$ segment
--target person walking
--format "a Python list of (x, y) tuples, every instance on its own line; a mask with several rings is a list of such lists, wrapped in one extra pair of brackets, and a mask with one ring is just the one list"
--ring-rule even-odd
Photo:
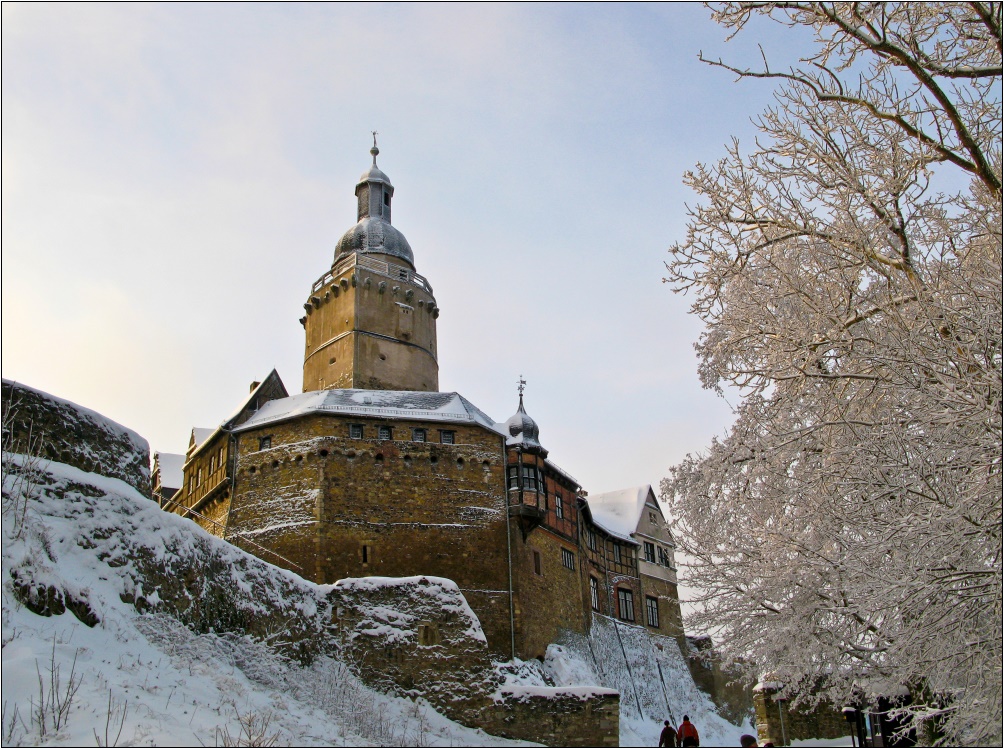
[(677, 737), (680, 747), (700, 747), (699, 735), (697, 730), (693, 723), (690, 722), (688, 715), (684, 715), (682, 722), (677, 730)]
[(661, 733), (659, 741), (659, 747), (670, 747), (675, 748), (677, 745), (677, 733), (668, 720), (664, 721), (664, 727)]

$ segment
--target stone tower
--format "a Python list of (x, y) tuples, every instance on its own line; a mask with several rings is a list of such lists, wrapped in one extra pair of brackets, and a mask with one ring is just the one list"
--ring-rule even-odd
[(436, 323), (439, 313), (430, 283), (415, 271), (413, 251), (402, 233), (391, 225), (391, 202), (395, 190), (386, 174), (379, 169), (375, 160), (379, 152), (374, 139), (372, 166), (362, 175), (356, 187), (358, 222), (338, 240), (331, 269), (313, 283), (302, 320), (306, 336), (303, 382), (303, 392), (330, 389), (354, 389), (438, 391), (438, 373)]

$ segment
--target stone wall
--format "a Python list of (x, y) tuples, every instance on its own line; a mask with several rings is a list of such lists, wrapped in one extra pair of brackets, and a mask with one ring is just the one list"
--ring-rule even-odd
[[(514, 521), (511, 536), (515, 589), (515, 611), (517, 650), (523, 658), (544, 658), (548, 644), (555, 642), (562, 630), (588, 631), (588, 613), (584, 608), (587, 603), (588, 591), (583, 590), (579, 550), (575, 544), (543, 527), (536, 528), (524, 540)], [(573, 569), (565, 567), (562, 558), (563, 549), (573, 554)]]
[[(308, 416), (238, 433), (236, 488), (229, 512), (227, 538), (251, 552), (289, 568), (319, 584), (352, 577), (432, 575), (457, 581), (480, 619), (492, 651), (503, 657), (511, 653), (507, 542), (501, 436), (479, 426), (324, 414)], [(440, 428), (454, 431), (455, 444), (438, 443)], [(416, 442), (411, 439), (414, 428), (425, 428), (429, 442)], [(377, 440), (380, 425), (393, 429), (393, 440)], [(351, 424), (362, 425), (363, 439), (350, 438)], [(246, 543), (251, 540), (275, 553), (276, 559)], [(271, 446), (261, 449), (262, 439), (268, 437)]]
[(134, 432), (95, 412), (38, 390), (4, 379), (2, 385), (4, 446), (10, 438), (14, 452), (25, 452), (30, 435), (32, 441), (37, 441), (39, 455), (90, 472), (122, 480), (147, 497), (151, 497), (150, 454), (148, 442)]
[(479, 727), (494, 735), (540, 743), (546, 746), (567, 747), (599, 747), (619, 745), (619, 725), (620, 699), (617, 691), (591, 687), (538, 687), (530, 688), (510, 687), (499, 690), (494, 703), (483, 714)]
[(841, 712), (830, 703), (823, 701), (816, 708), (808, 709), (794, 708), (790, 707), (787, 700), (779, 701), (775, 699), (778, 690), (759, 688), (752, 693), (756, 717), (756, 727), (760, 744), (770, 740), (777, 746), (789, 745), (793, 740), (838, 738), (851, 735), (852, 729)]
[(749, 684), (738, 669), (723, 668), (720, 660), (713, 647), (713, 640), (707, 636), (682, 638), (681, 648), (684, 654), (689, 671), (696, 685), (711, 697), (721, 715), (731, 722), (738, 725), (745, 719), (753, 717), (753, 694)]
[(329, 593), (335, 630), (341, 648), (365, 682), (383, 690), (423, 698), (447, 716), (463, 724), (481, 728), (490, 734), (542, 743), (549, 746), (617, 746), (619, 733), (619, 694), (614, 690), (592, 687), (505, 687), (493, 664), (477, 618), (454, 582), (440, 578), (371, 578), (340, 580)]

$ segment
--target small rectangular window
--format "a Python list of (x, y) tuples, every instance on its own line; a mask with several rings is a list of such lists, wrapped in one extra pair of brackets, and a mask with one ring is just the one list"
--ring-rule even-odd
[(426, 430), (423, 428), (414, 428), (412, 431), (412, 441), (417, 442), (426, 442)]
[(587, 529), (587, 545), (589, 549), (593, 551), (597, 551), (597, 540), (595, 532), (591, 529)]
[(196, 486), (201, 486), (203, 478), (203, 470), (201, 466), (198, 469), (197, 475)]
[(625, 589), (618, 589), (619, 618), (625, 621), (634, 622), (635, 618), (633, 602), (633, 594), (631, 590)]
[(370, 561), (370, 546), (365, 544), (361, 546), (361, 555), (362, 563), (367, 565)]
[(216, 459), (215, 455), (210, 456), (209, 467), (209, 473), (211, 474), (215, 472), (216, 464)]
[(670, 559), (668, 554), (666, 550), (662, 547), (658, 547), (659, 559), (659, 564), (666, 567), (671, 567)]
[(259, 438), (259, 450), (263, 450), (271, 448), (271, 435)]
[(534, 573), (538, 575), (542, 575), (541, 566), (541, 559), (539, 551), (534, 550), (533, 553)]
[(519, 467), (515, 465), (507, 466), (508, 488), (511, 490), (519, 488)]
[(556, 492), (554, 497), (555, 509), (555, 514), (558, 519), (562, 519), (564, 516), (563, 499), (561, 495)]
[(536, 492), (538, 487), (538, 472), (536, 466), (532, 465), (522, 465), (523, 485), (523, 489)]
[(613, 557), (614, 563), (618, 564), (622, 564), (622, 551), (620, 545), (614, 542), (613, 547)]
[(600, 611), (599, 596), (598, 581), (593, 577), (589, 577), (590, 600), (592, 609), (598, 612)]
[(656, 559), (655, 552), (655, 545), (650, 542), (644, 542), (644, 557), (646, 562), (655, 563)]
[(389, 426), (378, 426), (378, 438), (381, 440), (392, 440), (392, 428)]
[(561, 550), (561, 557), (563, 566), (570, 570), (575, 570), (575, 558), (574, 553), (567, 549), (563, 548)]
[(659, 618), (658, 601), (655, 597), (646, 596), (646, 608), (647, 622), (649, 626), (657, 628), (659, 627)]
[(443, 444), (455, 444), (455, 432), (452, 430), (440, 430), (440, 442)]
[(363, 436), (363, 425), (359, 424), (349, 424), (349, 434), (350, 438), (355, 439), (361, 439)]

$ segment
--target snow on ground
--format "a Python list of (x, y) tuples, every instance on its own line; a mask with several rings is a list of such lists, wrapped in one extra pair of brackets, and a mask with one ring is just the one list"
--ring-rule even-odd
[[(200, 549), (197, 543), (167, 545), (163, 537), (205, 536), (200, 541), (226, 546), (226, 554), (243, 553), (209, 536), (189, 522), (164, 513), (123, 482), (51, 462), (18, 537), (10, 513), (5, 513), (3, 529), (2, 637), (3, 745), (88, 746), (92, 745), (183, 746), (221, 745), (242, 734), (242, 718), (249, 731), (275, 738), (277, 745), (412, 745), (517, 745), (449, 721), (424, 703), (382, 695), (362, 685), (342, 663), (324, 656), (305, 669), (261, 643), (232, 633), (197, 635), (166, 615), (142, 615), (119, 598), (132, 574), (129, 560), (108, 556), (108, 539), (92, 531), (117, 520), (121, 527), (142, 535), (165, 555)], [(100, 617), (100, 623), (91, 629), (69, 612), (47, 618), (31, 612), (14, 598), (11, 572), (15, 570), (49, 586), (80, 594)], [(291, 574), (275, 568), (276, 583), (291, 584)], [(5, 492), (12, 485), (5, 469)], [(317, 587), (297, 579), (296, 586)], [(48, 493), (58, 486), (61, 498)]]
[(664, 719), (678, 725), (686, 713), (697, 727), (704, 746), (738, 746), (742, 733), (756, 733), (747, 719), (741, 726), (734, 726), (718, 714), (710, 698), (696, 686), (675, 640), (650, 634), (645, 628), (622, 623), (595, 614), (589, 638), (567, 635), (561, 644), (548, 646), (544, 668), (547, 675), (556, 685), (599, 685), (617, 690), (621, 693), (620, 746), (657, 746)]

